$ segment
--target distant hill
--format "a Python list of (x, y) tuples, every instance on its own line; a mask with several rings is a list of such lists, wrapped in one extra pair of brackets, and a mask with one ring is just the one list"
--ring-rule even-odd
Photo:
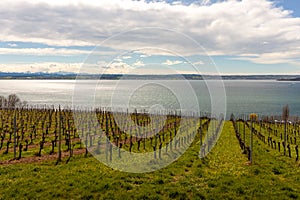
[[(133, 80), (144, 80), (148, 79), (153, 80), (163, 80), (161, 79), (170, 80), (178, 80), (182, 79), (195, 80), (201, 80), (205, 79), (208, 80), (219, 79), (219, 76), (211, 75), (188, 74), (184, 74), (156, 75), (133, 75), (111, 74), (101, 74), (103, 75), (95, 74), (81, 74), (79, 75), (75, 73), (63, 73), (65, 72), (49, 73), (39, 72), (35, 73), (23, 72), (25, 73), (15, 72), (0, 72), (0, 79), (23, 79), (21, 80), (27, 79), (31, 80), (38, 79), (66, 79), (73, 80), (77, 78), (80, 79), (93, 79), (116, 80), (122, 79)], [(224, 80), (268, 80), (289, 81), (300, 81), (300, 75), (241, 75), (224, 75), (220, 77)]]
[(300, 77), (296, 77), (298, 78), (281, 78), (277, 80), (279, 81), (300, 81)]

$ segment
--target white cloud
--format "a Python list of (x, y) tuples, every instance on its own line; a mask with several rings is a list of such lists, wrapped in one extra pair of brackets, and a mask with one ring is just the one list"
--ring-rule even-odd
[(120, 58), (116, 58), (112, 61), (117, 62), (121, 62), (124, 61)]
[(209, 0), (201, 0), (201, 3), (199, 4), (204, 5), (208, 5), (212, 2)]
[(0, 64), (0, 71), (3, 72), (42, 72), (50, 73), (61, 72), (84, 73), (96, 74), (111, 73), (116, 73), (116, 71), (121, 72), (120, 68), (121, 69), (125, 69), (126, 70), (131, 67), (124, 63), (114, 63), (110, 65), (104, 61), (100, 61), (95, 64), (87, 63), (74, 63), (52, 62), (48, 62), (30, 63)]
[(104, 74), (126, 74), (130, 72), (133, 68), (133, 67), (124, 62), (113, 62), (107, 65), (106, 66), (104, 71), (101, 72)]
[(60, 72), (75, 72), (75, 73), (79, 72), (80, 66), (81, 68), (81, 63), (64, 63), (50, 62), (46, 62), (44, 63), (33, 63), (27, 64), (29, 63), (8, 64), (0, 64), (0, 71), (5, 72), (45, 72), (49, 73)]
[(132, 56), (123, 56), (122, 59), (128, 59), (132, 58)]
[(175, 65), (183, 63), (182, 61), (177, 60), (173, 61), (169, 60), (167, 60), (161, 64), (165, 65), (169, 65), (167, 66)]
[[(109, 0), (94, 1), (90, 0), (42, 0), (38, 1), (28, 0), (18, 0), (14, 1), (2, 0), (0, 3), (1, 23), (0, 41), (9, 41), (34, 42), (62, 46), (78, 46), (99, 44), (107, 38), (119, 33), (141, 27), (160, 27), (184, 34), (192, 38), (205, 48), (210, 55), (227, 55), (234, 56), (238, 59), (246, 59), (256, 63), (263, 63), (267, 62), (276, 63), (286, 62), (293, 63), (300, 59), (300, 54), (297, 49), (300, 45), (300, 18), (293, 18), (288, 11), (276, 7), (268, 0), (233, 0), (216, 3), (212, 3), (208, 0), (202, 0), (202, 5), (196, 5), (170, 4), (160, 1), (147, 2), (143, 1), (117, 0), (113, 1)], [(170, 50), (163, 53), (189, 55), (197, 53), (192, 43), (187, 43), (180, 37), (176, 37), (172, 32), (160, 31), (151, 32), (151, 29), (145, 29), (133, 34), (124, 34), (117, 40), (103, 43), (104, 46), (122, 50), (134, 50), (144, 46)], [(26, 54), (30, 51), (38, 54), (49, 52), (56, 55), (51, 48), (46, 50), (14, 50)], [(72, 55), (85, 52), (73, 52), (61, 49), (57, 51), (65, 55)], [(244, 54), (256, 54), (256, 58), (243, 57)], [(290, 52), (281, 58), (281, 52)]]
[(17, 47), (18, 45), (14, 43), (8, 43), (8, 46), (11, 47)]
[(195, 65), (204, 65), (204, 62), (202, 61), (198, 61), (191, 64)]
[(290, 52), (275, 52), (259, 54), (246, 54), (239, 56), (241, 57), (233, 58), (230, 59), (234, 60), (245, 60), (250, 61), (255, 63), (264, 64), (275, 64), (282, 63), (280, 64), (287, 63), (292, 63), (297, 64), (297, 60), (299, 60), (300, 50), (299, 48), (299, 50), (295, 50)]
[(62, 48), (0, 48), (0, 55), (25, 55), (44, 56), (67, 56), (86, 55), (92, 54), (97, 55), (115, 55), (115, 52), (111, 51), (103, 51), (97, 50), (97, 49), (93, 51), (87, 50), (70, 49)]
[(135, 67), (142, 67), (146, 65), (141, 61), (137, 61), (132, 65)]
[(23, 55), (34, 55), (41, 56), (46, 55), (51, 56), (55, 55), (58, 56), (66, 56), (82, 54), (87, 54), (91, 53), (91, 51), (87, 51), (71, 49), (66, 49), (48, 48), (0, 48), (0, 54), (4, 54)]

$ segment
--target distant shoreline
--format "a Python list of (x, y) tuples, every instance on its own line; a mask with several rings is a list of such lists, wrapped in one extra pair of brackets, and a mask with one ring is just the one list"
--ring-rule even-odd
[(101, 74), (103, 75), (95, 74), (80, 74), (80, 75), (73, 73), (44, 73), (40, 72), (36, 73), (16, 73), (0, 72), (0, 80), (73, 80), (77, 79), (88, 80), (118, 80), (122, 79), (131, 80), (183, 80), (181, 79), (190, 80), (217, 80), (221, 78), (224, 80), (265, 80), (288, 81), (300, 81), (300, 75), (223, 75), (219, 76), (213, 75), (185, 74), (181, 74), (159, 75), (137, 75), (131, 74), (133, 75), (113, 74)]
[(300, 80), (299, 76), (298, 78), (284, 79), (277, 79), (277, 81), (300, 81)]

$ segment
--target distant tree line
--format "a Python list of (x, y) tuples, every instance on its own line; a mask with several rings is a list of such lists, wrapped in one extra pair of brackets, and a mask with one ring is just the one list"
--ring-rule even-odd
[(15, 94), (10, 94), (6, 99), (4, 96), (0, 96), (0, 108), (7, 108), (12, 109), (17, 107), (21, 107), (27, 105), (27, 102), (25, 101), (21, 101), (21, 99)]

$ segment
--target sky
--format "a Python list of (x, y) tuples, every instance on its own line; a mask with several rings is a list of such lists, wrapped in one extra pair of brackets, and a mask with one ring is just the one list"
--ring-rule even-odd
[(187, 0), (178, 1), (166, 0), (145, 0), (139, 1), (119, 0), (17, 0), (12, 1), (0, 0), (0, 72), (62, 72), (108, 74), (161, 74), (190, 73), (235, 75), (258, 74), (283, 74), (300, 75), (300, 2), (296, 0)]

